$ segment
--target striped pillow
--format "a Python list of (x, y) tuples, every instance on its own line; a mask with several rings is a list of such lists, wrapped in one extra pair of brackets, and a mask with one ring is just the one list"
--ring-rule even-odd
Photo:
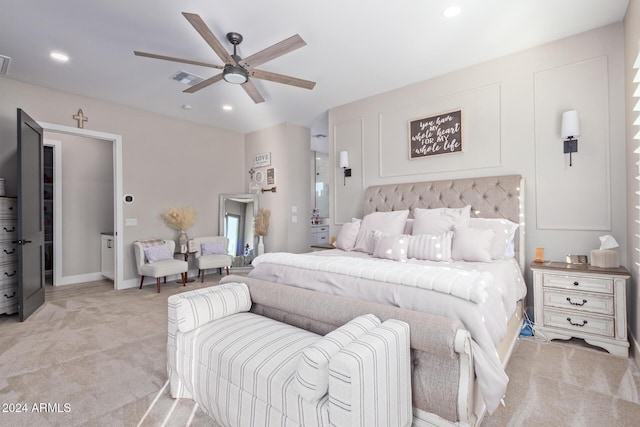
[(217, 286), (216, 292), (206, 293), (179, 299), (176, 309), (178, 327), (181, 332), (188, 332), (211, 321), (236, 313), (250, 310), (251, 306), (251, 300), (247, 284), (233, 282)]
[(356, 318), (326, 335), (316, 343), (306, 348), (301, 357), (296, 373), (296, 388), (303, 399), (309, 402), (316, 402), (327, 393), (329, 381), (329, 362), (332, 357), (349, 344), (381, 324), (380, 320), (374, 314), (367, 314)]
[(408, 236), (409, 238), (407, 253), (408, 258), (413, 258), (422, 260), (441, 261), (449, 261), (451, 257), (453, 232), (450, 231), (439, 235), (424, 234)]

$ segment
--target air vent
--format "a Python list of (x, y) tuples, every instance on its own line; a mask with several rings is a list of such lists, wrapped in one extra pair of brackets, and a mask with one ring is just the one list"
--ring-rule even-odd
[(0, 74), (5, 75), (3, 74), (7, 74), (11, 58), (6, 56), (0, 55)]
[(190, 86), (197, 84), (203, 81), (204, 79), (196, 75), (181, 70), (171, 77), (171, 79)]

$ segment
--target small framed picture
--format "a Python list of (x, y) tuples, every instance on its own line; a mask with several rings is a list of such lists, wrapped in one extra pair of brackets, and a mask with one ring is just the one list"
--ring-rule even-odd
[(275, 168), (267, 168), (266, 173), (266, 177), (267, 181), (266, 184), (267, 186), (271, 186), (276, 185)]
[(195, 240), (189, 240), (188, 243), (188, 252), (196, 252), (196, 245)]

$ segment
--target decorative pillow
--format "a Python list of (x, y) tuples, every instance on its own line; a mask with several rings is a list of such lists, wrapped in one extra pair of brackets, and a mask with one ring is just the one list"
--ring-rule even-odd
[(174, 255), (170, 248), (168, 244), (164, 244), (158, 245), (151, 246), (144, 248), (144, 253), (146, 258), (149, 263), (153, 263), (159, 261), (165, 260), (172, 259)]
[(375, 212), (367, 215), (362, 219), (362, 223), (359, 230), (353, 250), (372, 254), (374, 249), (374, 244), (372, 231), (377, 230), (387, 234), (396, 235), (402, 234), (404, 229), (409, 212), (409, 210), (400, 210), (402, 211), (380, 212)]
[(355, 218), (349, 223), (345, 223), (342, 227), (338, 235), (337, 239), (335, 243), (335, 247), (342, 250), (349, 251), (353, 249), (355, 244), (356, 240), (361, 224), (361, 220)]
[(222, 254), (226, 254), (226, 250), (224, 240), (218, 240), (214, 241), (205, 242), (201, 243), (201, 251), (202, 255)]
[(374, 238), (374, 247), (373, 256), (377, 258), (406, 262), (408, 245), (410, 236), (402, 235), (389, 235), (376, 230), (373, 232)]
[(409, 218), (406, 220), (405, 227), (403, 233), (403, 234), (407, 235), (411, 235), (412, 234), (413, 226), (415, 220), (413, 218)]
[[(427, 209), (415, 208), (414, 215), (415, 220), (412, 234), (441, 234), (456, 227), (467, 227), (469, 224), (471, 205), (468, 205), (463, 208), (445, 208)], [(453, 227), (448, 229), (444, 229), (447, 216), (453, 223)]]
[(232, 282), (217, 286), (215, 291), (183, 298), (179, 299), (176, 309), (178, 327), (181, 332), (188, 332), (193, 330), (202, 325), (214, 320), (240, 312), (245, 312), (250, 310), (252, 304), (248, 288), (245, 283)]
[(412, 233), (414, 235), (422, 235), (426, 234), (433, 235), (439, 235), (453, 230), (455, 223), (453, 217), (445, 214), (425, 214), (416, 212), (416, 216), (414, 221)]
[(513, 257), (513, 245), (509, 250), (509, 243), (513, 241), (515, 233), (519, 225), (506, 219), (496, 218), (487, 219), (485, 218), (471, 218), (469, 225), (470, 227), (482, 229), (490, 229), (494, 230), (495, 234), (492, 245), (491, 252), (492, 259), (501, 259), (505, 257)]
[(491, 248), (495, 233), (492, 229), (483, 229), (468, 227), (456, 228), (452, 244), (452, 258), (456, 260), (461, 260), (475, 262), (491, 262)]
[(314, 344), (306, 348), (301, 357), (295, 376), (296, 382), (295, 386), (303, 399), (309, 402), (316, 402), (328, 392), (329, 374), (329, 362), (332, 357), (349, 344), (380, 325), (381, 321), (374, 314), (367, 314), (356, 318), (326, 335)]
[(422, 260), (441, 261), (451, 261), (451, 254), (453, 234), (452, 230), (438, 235), (425, 234), (409, 236), (408, 251), (408, 258), (413, 258)]

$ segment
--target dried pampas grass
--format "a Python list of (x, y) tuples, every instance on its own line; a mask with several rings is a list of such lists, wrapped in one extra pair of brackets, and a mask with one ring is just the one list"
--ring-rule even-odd
[(266, 209), (259, 208), (256, 216), (254, 220), (254, 230), (255, 234), (259, 236), (263, 236), (267, 234), (267, 231), (269, 226), (270, 210)]
[(163, 212), (161, 216), (167, 225), (172, 228), (179, 230), (184, 230), (194, 225), (197, 219), (197, 215), (194, 209), (190, 206), (186, 206), (181, 208), (176, 208), (172, 207)]

